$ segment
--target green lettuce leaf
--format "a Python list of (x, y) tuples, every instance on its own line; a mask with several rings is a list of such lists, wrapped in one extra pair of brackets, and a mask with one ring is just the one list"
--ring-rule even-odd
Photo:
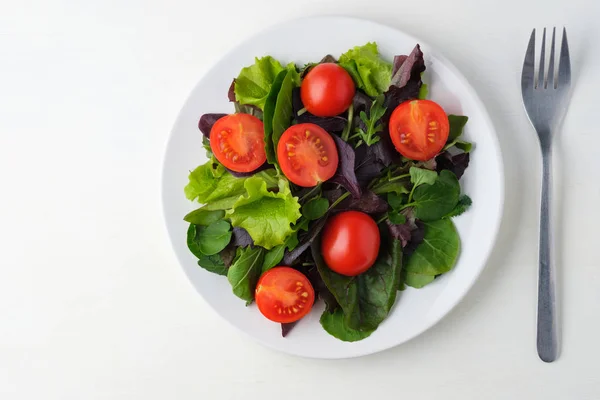
[[(225, 170), (223, 166), (219, 164), (213, 164), (211, 160), (191, 172), (189, 176), (189, 181), (184, 190), (186, 197), (190, 200), (205, 204), (219, 201), (220, 200), (229, 199), (229, 202), (223, 202), (225, 206), (217, 208), (210, 204), (203, 209), (207, 210), (213, 210), (231, 208), (231, 206), (239, 197), (245, 193), (244, 183), (249, 178), (239, 178), (235, 177)], [(269, 169), (255, 174), (254, 177), (258, 177), (265, 181), (268, 188), (272, 188), (277, 187), (278, 181), (275, 177), (277, 172), (273, 169)]]
[(291, 224), (295, 223), (301, 216), (299, 203), (297, 197), (292, 196), (288, 181), (284, 179), (279, 180), (277, 193), (268, 191), (266, 182), (258, 176), (245, 179), (244, 186), (246, 193), (235, 202), (232, 209), (226, 212), (233, 226), (238, 226), (246, 229), (254, 241), (256, 245), (264, 247), (268, 250), (278, 245), (283, 244), (293, 231)]
[(358, 88), (363, 90), (369, 96), (374, 97), (382, 93), (387, 90), (391, 80), (392, 64), (381, 59), (379, 55), (378, 48), (376, 43), (371, 42), (361, 46), (354, 47), (339, 57), (339, 64), (348, 71), (354, 80)]
[(248, 67), (243, 68), (238, 76), (235, 80), (235, 85), (234, 90), (237, 101), (241, 104), (249, 104), (254, 105), (263, 110), (265, 105), (265, 102), (277, 75), (285, 69), (280, 62), (269, 56), (260, 58), (256, 58), (254, 64)]

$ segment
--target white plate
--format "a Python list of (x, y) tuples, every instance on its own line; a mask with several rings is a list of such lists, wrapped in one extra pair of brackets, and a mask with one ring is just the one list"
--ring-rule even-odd
[[(201, 79), (187, 100), (173, 128), (164, 159), (162, 196), (166, 223), (173, 247), (184, 270), (195, 288), (218, 313), (233, 325), (265, 345), (290, 354), (319, 358), (346, 358), (374, 353), (403, 343), (425, 331), (445, 316), (464, 296), (481, 272), (492, 249), (499, 226), (504, 196), (504, 181), (500, 151), (492, 124), (484, 107), (473, 89), (455, 67), (432, 48), (412, 37), (392, 28), (364, 20), (329, 16), (307, 18), (289, 22), (271, 28), (249, 39), (225, 56)], [(255, 306), (246, 307), (245, 302), (234, 296), (226, 279), (203, 270), (186, 247), (187, 225), (182, 219), (185, 214), (198, 206), (186, 200), (183, 191), (189, 171), (206, 161), (197, 124), (200, 116), (208, 112), (233, 112), (233, 105), (227, 101), (227, 92), (231, 81), (243, 67), (252, 64), (256, 56), (271, 55), (285, 64), (293, 60), (299, 65), (320, 59), (327, 54), (337, 56), (348, 49), (371, 41), (377, 42), (382, 55), (390, 61), (395, 54), (408, 54), (419, 42), (425, 55), (427, 70), (424, 80), (430, 84), (430, 98), (440, 103), (447, 112), (470, 116), (465, 135), (475, 146), (470, 165), (461, 182), (463, 189), (473, 200), (472, 209), (455, 220), (462, 242), (462, 250), (457, 264), (452, 271), (421, 290), (409, 288), (400, 294), (390, 315), (370, 337), (359, 342), (349, 343), (340, 341), (327, 334), (318, 323), (323, 304), (316, 305), (314, 310), (298, 324), (286, 338), (281, 337), (280, 326), (263, 318)]]

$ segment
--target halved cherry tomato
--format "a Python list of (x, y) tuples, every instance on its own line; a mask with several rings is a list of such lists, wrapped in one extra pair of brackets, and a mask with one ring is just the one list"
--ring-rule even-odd
[(300, 272), (290, 267), (279, 266), (271, 269), (264, 273), (260, 278), (256, 287), (255, 294), (255, 301), (261, 313), (268, 319), (275, 322), (284, 323), (288, 323), (296, 321), (308, 314), (312, 307), (315, 297), (314, 289), (307, 277)]
[(266, 160), (266, 156), (264, 142), (264, 128), (261, 120), (249, 114), (238, 113), (225, 116), (217, 120), (213, 126), (210, 133), (210, 145), (213, 153), (219, 162), (220, 162), (226, 167), (237, 172), (250, 172), (261, 166)]
[(317, 125), (310, 123), (292, 125), (284, 132), (279, 141), (277, 151), (278, 161), (283, 172), (288, 179), (297, 185), (305, 187), (312, 187), (331, 178), (335, 174), (338, 164), (338, 152), (333, 138), (323, 129)]
[(346, 211), (338, 214), (328, 220), (322, 235), (321, 250), (325, 262), (330, 269), (340, 274), (348, 276), (356, 276), (368, 270), (374, 263), (378, 255), (380, 244), (380, 234), (376, 222), (367, 214), (357, 211)]
[(447, 116), (443, 109), (435, 102), (428, 100), (412, 100), (400, 104), (393, 112), (390, 119), (389, 128), (389, 132), (395, 147), (399, 153), (410, 159), (422, 161), (429, 160), (438, 154), (442, 149), (446, 143), (449, 133), (449, 121)]
[(355, 93), (355, 84), (348, 72), (338, 64), (332, 63), (322, 63), (312, 68), (306, 75), (301, 84), (301, 98), (304, 105), (309, 112), (315, 115), (325, 117), (335, 116), (347, 110), (351, 103)]

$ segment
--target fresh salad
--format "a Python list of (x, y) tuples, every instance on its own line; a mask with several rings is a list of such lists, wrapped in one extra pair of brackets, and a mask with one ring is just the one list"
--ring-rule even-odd
[(285, 65), (270, 56), (255, 59), (255, 63), (242, 69), (229, 88), (228, 95), (233, 107), (230, 114), (203, 114), (198, 122), (202, 140), (209, 161), (190, 172), (185, 197), (202, 205), (183, 218), (190, 223), (187, 238), (188, 249), (198, 258), (199, 267), (228, 278), (233, 294), (248, 304), (254, 303), (267, 319), (281, 324), (283, 336), (310, 311), (319, 297), (326, 303), (320, 322), (326, 332), (343, 341), (359, 341), (369, 336), (385, 320), (404, 287), (422, 288), (453, 268), (459, 254), (460, 240), (452, 218), (466, 211), (472, 200), (461, 192), (459, 181), (468, 165), (472, 145), (460, 138), (468, 117), (447, 114), (439, 104), (427, 98), (427, 87), (421, 80), (426, 67), (419, 44), (407, 55), (396, 56), (391, 63), (381, 58), (375, 42), (352, 48), (335, 59), (332, 55), (300, 67), (292, 63)]

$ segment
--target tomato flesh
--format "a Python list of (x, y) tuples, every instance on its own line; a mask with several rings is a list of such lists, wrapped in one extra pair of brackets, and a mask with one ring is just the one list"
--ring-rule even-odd
[(380, 234), (376, 222), (367, 214), (357, 211), (348, 211), (337, 214), (328, 221), (324, 229), (322, 236), (321, 249), (324, 260), (329, 268), (340, 274), (348, 276), (356, 276), (368, 270), (374, 263), (377, 258), (380, 246)]
[(266, 154), (264, 146), (264, 127), (261, 120), (249, 114), (238, 113), (225, 116), (216, 121), (211, 130), (210, 135), (210, 143), (211, 149), (216, 158), (220, 162), (226, 167), (237, 172), (250, 172), (261, 166), (266, 160)]
[(314, 302), (315, 296), (314, 290), (310, 282), (304, 274), (292, 268), (283, 266), (279, 266), (271, 269), (264, 273), (259, 280), (255, 292), (255, 301), (261, 313), (268, 319), (275, 322), (284, 323), (294, 322), (300, 319), (309, 313)]
[(277, 151), (277, 157), (282, 171), (288, 179), (297, 185), (304, 187), (312, 187), (331, 178), (336, 172), (339, 160), (336, 146), (332, 137), (323, 129), (317, 125), (309, 123), (292, 125), (284, 132), (279, 141)]
[(389, 128), (390, 136), (395, 147), (400, 154), (410, 159), (424, 161), (431, 159), (441, 151), (446, 143), (449, 133), (449, 123), (447, 115), (441, 107), (435, 102), (428, 100), (412, 100), (400, 104), (393, 112), (390, 119)]
[(335, 116), (347, 110), (352, 102), (356, 90), (354, 82), (349, 74), (344, 68), (337, 64), (333, 63), (322, 63), (312, 68), (303, 79), (300, 92), (302, 101), (306, 109), (312, 114), (323, 117), (328, 117)]

